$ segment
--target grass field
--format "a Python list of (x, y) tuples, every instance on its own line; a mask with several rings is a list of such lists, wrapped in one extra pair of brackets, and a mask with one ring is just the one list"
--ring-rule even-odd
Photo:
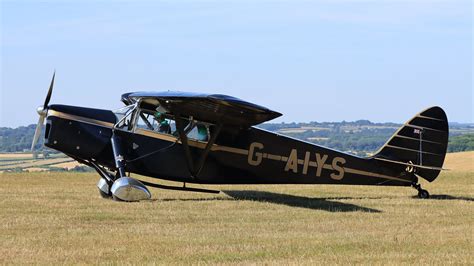
[(210, 188), (221, 189), (224, 193), (213, 195), (151, 189), (153, 200), (136, 203), (123, 203), (101, 199), (95, 186), (98, 176), (90, 173), (3, 173), (0, 177), (0, 264), (13, 264), (140, 263), (177, 264), (199, 263), (210, 264), (346, 264), (350, 263), (381, 264), (473, 264), (474, 172), (460, 168), (445, 172), (434, 182), (423, 186), (434, 196), (428, 200), (415, 199), (416, 190), (408, 188), (349, 186), (304, 186), (298, 185), (274, 186), (216, 186)]
[(47, 171), (53, 169), (62, 169), (69, 170), (81, 165), (77, 162), (63, 154), (56, 154), (50, 155), (50, 158), (42, 158), (42, 154), (39, 158), (34, 158), (33, 154), (29, 153), (0, 153), (0, 173), (12, 171), (16, 172), (21, 171), (30, 172), (43, 171)]

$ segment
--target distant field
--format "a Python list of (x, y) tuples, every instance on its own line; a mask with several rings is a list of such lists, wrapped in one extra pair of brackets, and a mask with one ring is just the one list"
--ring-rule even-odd
[[(72, 169), (80, 165), (78, 162), (62, 154), (54, 155), (48, 159), (34, 159), (32, 154), (4, 153), (0, 153), (0, 171), (6, 171), (10, 169), (20, 168), (29, 171), (36, 171), (47, 170), (52, 167), (53, 168)], [(453, 153), (448, 154), (445, 161), (444, 168), (454, 171), (470, 171), (474, 172), (474, 150), (469, 152)], [(313, 138), (316, 140), (321, 140), (326, 138)]]
[(474, 151), (471, 151), (467, 152), (451, 153), (447, 154), (444, 165), (444, 168), (448, 169), (451, 171), (465, 171), (474, 172)]
[(95, 186), (98, 176), (91, 173), (4, 173), (0, 175), (0, 258), (0, 264), (141, 264), (145, 263), (172, 264), (392, 264), (456, 264), (473, 265), (474, 174), (463, 160), (473, 154), (448, 155), (447, 168), (456, 166), (456, 171), (445, 171), (435, 182), (423, 185), (433, 196), (432, 200), (415, 199), (416, 191), (410, 188), (300, 185), (230, 186), (215, 186), (210, 188), (221, 189), (224, 193), (213, 195), (151, 189), (154, 200), (135, 203), (123, 203), (101, 199)]
[(73, 161), (72, 160), (71, 158), (56, 158), (54, 159), (37, 160), (25, 161), (20, 161), (20, 162), (16, 164), (12, 164), (0, 165), (0, 170), (5, 170), (13, 168), (19, 168), (23, 169), (27, 171), (32, 168), (36, 169), (40, 168), (44, 168), (48, 166), (53, 166), (57, 164), (61, 165), (61, 164), (69, 162)]
[(33, 157), (34, 156), (30, 153), (0, 153), (0, 159), (6, 158), (17, 159), (32, 159)]
[(0, 172), (4, 172), (14, 170), (21, 170), (31, 172), (42, 171), (46, 171), (52, 168), (56, 168), (71, 169), (81, 164), (68, 157), (62, 154), (53, 154), (50, 158), (44, 159), (42, 157), (35, 159), (31, 153), (0, 153)]

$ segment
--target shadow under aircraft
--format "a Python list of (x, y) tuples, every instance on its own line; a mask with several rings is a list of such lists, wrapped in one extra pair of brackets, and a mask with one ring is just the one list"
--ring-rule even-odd
[(234, 199), (273, 203), (293, 207), (304, 208), (314, 210), (321, 210), (331, 212), (365, 212), (380, 213), (380, 210), (360, 206), (348, 203), (344, 203), (339, 201), (335, 201), (336, 198), (324, 198), (326, 197), (319, 198), (291, 195), (272, 192), (258, 191), (234, 190), (225, 190), (224, 193)]

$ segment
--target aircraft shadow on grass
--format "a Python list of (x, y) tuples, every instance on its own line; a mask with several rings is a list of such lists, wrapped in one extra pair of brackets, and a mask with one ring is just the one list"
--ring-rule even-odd
[[(461, 197), (448, 195), (442, 194), (438, 194), (440, 195), (430, 195), (430, 198), (427, 200), (453, 200), (470, 201), (474, 201), (474, 198), (470, 197)], [(413, 198), (418, 198), (417, 196), (413, 196)]]
[(259, 191), (234, 190), (221, 191), (232, 198), (222, 198), (218, 197), (195, 199), (162, 199), (162, 201), (180, 200), (181, 201), (203, 201), (226, 200), (245, 200), (261, 202), (265, 202), (289, 206), (292, 207), (304, 208), (314, 210), (320, 210), (332, 212), (357, 212), (355, 211), (365, 212), (380, 213), (380, 210), (360, 206), (348, 203), (344, 203), (333, 200), (353, 199), (351, 198), (315, 198), (291, 195), (271, 192)]
[(278, 193), (262, 191), (231, 190), (222, 192), (236, 200), (246, 200), (262, 202), (266, 202), (294, 207), (316, 210), (322, 210), (332, 212), (357, 212), (355, 211), (367, 212), (380, 213), (381, 211), (348, 203), (344, 203), (332, 200), (340, 198), (315, 198), (302, 196), (298, 196)]
[[(175, 198), (159, 199), (153, 201), (193, 201), (197, 202), (202, 201), (231, 201), (244, 200), (260, 202), (264, 202), (314, 210), (322, 210), (332, 212), (354, 212), (358, 211), (363, 212), (381, 213), (382, 211), (375, 209), (360, 206), (348, 203), (344, 203), (337, 201), (340, 200), (368, 199), (382, 199), (388, 197), (330, 197), (316, 198), (284, 194), (264, 191), (240, 190), (224, 190), (223, 193), (231, 198), (224, 198), (219, 196), (206, 198), (193, 198), (179, 199)], [(431, 195), (428, 200), (451, 200), (474, 201), (474, 198), (470, 197), (462, 197), (441, 194), (437, 195)], [(413, 196), (414, 200), (419, 198), (417, 196)]]

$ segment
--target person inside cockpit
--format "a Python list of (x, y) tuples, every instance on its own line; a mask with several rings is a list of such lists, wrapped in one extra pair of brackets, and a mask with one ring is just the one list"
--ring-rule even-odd
[(197, 127), (197, 139), (201, 141), (208, 141), (208, 130), (206, 126), (201, 124), (198, 124)]
[(158, 112), (157, 111), (154, 115), (156, 119), (156, 121), (159, 123), (158, 128), (158, 132), (162, 133), (171, 134), (171, 128), (169, 123), (167, 119), (166, 120), (164, 116), (162, 113)]

